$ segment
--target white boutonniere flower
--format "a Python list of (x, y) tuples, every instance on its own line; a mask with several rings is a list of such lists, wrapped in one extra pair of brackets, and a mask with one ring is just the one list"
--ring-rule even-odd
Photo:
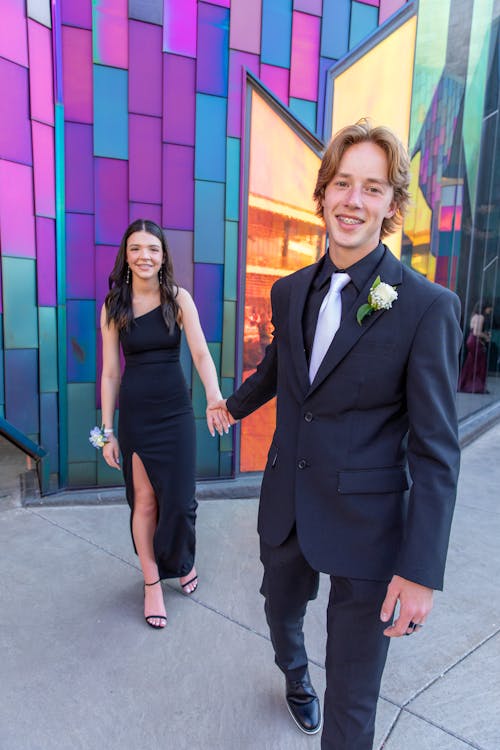
[(379, 310), (387, 310), (391, 308), (394, 301), (398, 298), (398, 294), (395, 288), (388, 284), (382, 281), (378, 275), (371, 287), (368, 297), (368, 302), (360, 306), (357, 311), (357, 322), (361, 325), (364, 318), (373, 312)]
[(90, 430), (89, 442), (97, 449), (102, 449), (109, 440), (106, 434), (103, 426), (99, 427), (96, 426)]

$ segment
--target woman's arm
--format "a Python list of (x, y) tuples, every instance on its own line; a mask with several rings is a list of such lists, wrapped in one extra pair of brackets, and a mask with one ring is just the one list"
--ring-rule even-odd
[(180, 308), (181, 320), (186, 336), (187, 341), (194, 364), (205, 389), (207, 404), (207, 422), (210, 433), (214, 436), (214, 427), (221, 436), (223, 431), (229, 431), (229, 420), (226, 412), (222, 408), (212, 409), (221, 401), (222, 396), (219, 386), (216, 369), (206, 342), (201, 326), (197, 309), (191, 296), (185, 289), (179, 288), (177, 300)]
[[(103, 425), (106, 430), (112, 430), (115, 410), (121, 378), (118, 331), (113, 323), (107, 324), (105, 307), (103, 304), (100, 320), (101, 324), (102, 342), (103, 364), (101, 378), (101, 398), (102, 420)], [(113, 433), (107, 433), (108, 441), (103, 448), (103, 457), (111, 467), (120, 469), (119, 458), (119, 449), (118, 442)]]

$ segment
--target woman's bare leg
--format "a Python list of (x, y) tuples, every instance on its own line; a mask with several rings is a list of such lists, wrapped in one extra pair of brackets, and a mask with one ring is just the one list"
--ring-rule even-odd
[[(152, 583), (158, 580), (159, 573), (153, 550), (153, 539), (158, 520), (158, 509), (156, 497), (144, 466), (138, 455), (134, 453), (132, 457), (132, 461), (134, 496), (134, 508), (132, 522), (132, 532), (144, 578), (145, 583)], [(166, 626), (166, 620), (150, 616), (155, 615), (166, 617), (166, 613), (161, 585), (159, 582), (156, 586), (145, 586), (144, 615), (152, 625), (162, 627)]]

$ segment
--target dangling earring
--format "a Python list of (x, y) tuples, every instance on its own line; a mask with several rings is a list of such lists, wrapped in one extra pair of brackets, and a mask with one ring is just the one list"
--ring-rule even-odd
[(129, 284), (130, 284), (130, 267), (127, 263), (126, 283)]
[(160, 288), (163, 284), (163, 269), (164, 268), (160, 267), (159, 274), (159, 282)]

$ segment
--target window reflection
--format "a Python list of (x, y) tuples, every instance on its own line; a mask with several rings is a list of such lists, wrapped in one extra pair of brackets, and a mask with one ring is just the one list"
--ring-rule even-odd
[[(320, 160), (314, 151), (299, 137), (262, 96), (252, 89), (251, 100), (248, 208), (246, 253), (245, 297), (243, 335), (243, 381), (254, 372), (272, 338), (270, 295), (271, 286), (279, 278), (316, 261), (324, 250), (324, 229), (322, 220), (315, 216), (312, 195)], [(273, 400), (241, 422), (240, 472), (263, 470), (275, 425), (275, 404)]]

